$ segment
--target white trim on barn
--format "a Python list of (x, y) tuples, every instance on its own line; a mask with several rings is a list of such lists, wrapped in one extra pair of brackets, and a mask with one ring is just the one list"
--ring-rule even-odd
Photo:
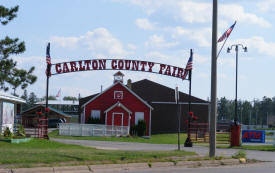
[(103, 112), (106, 113), (107, 113), (114, 108), (118, 106), (119, 107), (120, 107), (130, 114), (132, 114), (132, 112), (126, 107), (122, 104), (122, 103), (118, 102), (116, 103), (109, 108), (105, 111)]
[[(123, 126), (123, 122), (124, 118), (123, 120), (124, 116), (124, 113), (117, 112), (113, 112), (112, 115), (112, 126), (114, 126), (114, 118), (115, 114), (120, 115), (121, 115), (121, 126)], [(128, 125), (129, 127), (129, 124)]]

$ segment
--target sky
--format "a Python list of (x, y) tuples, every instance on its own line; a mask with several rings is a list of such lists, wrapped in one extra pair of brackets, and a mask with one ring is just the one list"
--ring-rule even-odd
[[(0, 26), (0, 38), (7, 36), (17, 37), (26, 44), (26, 51), (22, 54), (10, 57), (16, 60), (19, 67), (29, 69), (32, 65), (36, 68), (34, 73), (38, 78), (37, 82), (27, 88), (28, 92), (33, 92), (41, 98), (45, 95), (46, 81), (45, 70), (46, 66), (45, 55), (47, 42), (51, 42), (51, 53), (52, 63), (65, 62), (75, 60), (106, 58), (123, 58), (157, 62), (177, 66), (184, 68), (189, 57), (190, 48), (194, 50), (194, 58), (192, 76), (192, 95), (206, 100), (210, 97), (211, 77), (211, 48), (212, 16), (212, 0), (102, 0), (98, 1), (84, 0), (50, 0), (44, 1), (30, 0), (26, 1), (12, 0), (1, 0), (1, 4), (7, 7), (19, 6), (18, 17), (5, 26)], [(275, 81), (272, 77), (275, 73), (275, 25), (274, 21), (275, 15), (275, 0), (219, 0), (218, 9), (218, 39), (236, 20), (237, 23), (226, 43), (218, 59), (217, 97), (235, 98), (235, 53), (234, 48), (230, 53), (226, 53), (226, 48), (234, 44), (242, 44), (248, 48), (248, 52), (239, 51), (238, 80), (238, 99), (247, 100), (260, 99), (265, 96), (270, 97), (275, 97)], [(113, 74), (118, 71), (89, 71), (56, 75), (50, 78), (49, 95), (56, 95), (61, 88), (61, 97), (68, 96), (75, 96), (79, 94), (83, 97), (100, 92), (101, 86), (106, 90), (113, 82)], [(145, 78), (172, 88), (178, 86), (180, 91), (188, 93), (188, 81), (162, 75), (140, 72), (122, 71), (124, 75), (124, 82), (130, 79), (134, 82)], [(22, 90), (18, 89), (16, 94), (22, 94)], [(218, 43), (219, 50), (223, 43)]]

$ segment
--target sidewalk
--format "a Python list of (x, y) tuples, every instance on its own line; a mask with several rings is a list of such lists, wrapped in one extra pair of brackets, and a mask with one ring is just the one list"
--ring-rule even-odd
[(164, 162), (142, 163), (138, 163), (120, 164), (116, 164), (94, 165), (73, 166), (59, 167), (48, 167), (26, 168), (4, 169), (0, 169), (0, 173), (76, 173), (74, 172), (81, 173), (102, 172), (115, 172), (128, 170), (147, 169), (155, 168), (180, 167), (186, 168), (205, 167), (214, 167), (228, 165), (239, 165), (240, 161), (237, 159), (227, 159), (223, 160), (214, 160), (194, 161), (190, 161), (168, 162)]

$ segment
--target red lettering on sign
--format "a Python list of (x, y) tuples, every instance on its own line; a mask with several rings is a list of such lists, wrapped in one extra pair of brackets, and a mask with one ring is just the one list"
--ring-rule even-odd
[(145, 67), (147, 64), (147, 62), (143, 61), (140, 62), (141, 66), (141, 71), (145, 71)]
[(147, 71), (152, 72), (152, 68), (154, 65), (154, 63), (150, 62), (148, 62), (149, 68), (149, 70)]
[(91, 60), (85, 60), (86, 70), (90, 70), (90, 68)]
[(85, 70), (85, 66), (82, 66), (82, 61), (79, 61), (79, 71), (84, 71)]
[(99, 69), (101, 70), (105, 70), (106, 68), (106, 60), (99, 60)]
[(164, 69), (166, 66), (165, 64), (160, 64), (160, 67), (159, 74), (162, 74)]
[(112, 69), (117, 69), (117, 61), (116, 60), (112, 60), (111, 66), (112, 64)]
[(182, 78), (183, 76), (183, 74), (182, 74), (184, 70), (182, 68), (178, 68), (178, 70), (177, 77), (178, 77)]
[(171, 67), (168, 65), (166, 69), (164, 74), (167, 75), (171, 76)]
[(173, 67), (173, 71), (172, 76), (175, 77), (175, 72), (176, 74), (177, 67)]
[(130, 69), (131, 60), (125, 60), (125, 69), (128, 70)]
[(242, 137), (243, 138), (248, 138), (248, 132), (245, 132)]
[(70, 72), (68, 67), (67, 63), (63, 63), (63, 73), (65, 73)]
[(76, 62), (70, 62), (71, 70), (71, 72), (78, 71), (78, 68), (76, 66)]
[(58, 73), (62, 73), (61, 66), (61, 64), (59, 63), (55, 65), (56, 71)]
[(136, 61), (132, 60), (132, 70), (134, 70), (138, 71), (139, 69), (139, 61)]
[(119, 60), (118, 63), (118, 67), (121, 71), (123, 69), (124, 65), (124, 64), (123, 60)]
[(97, 60), (93, 60), (92, 62), (92, 66), (93, 70), (97, 70), (98, 66), (98, 64)]

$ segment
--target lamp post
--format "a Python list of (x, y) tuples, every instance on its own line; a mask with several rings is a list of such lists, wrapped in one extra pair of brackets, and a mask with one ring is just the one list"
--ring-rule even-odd
[(227, 48), (227, 53), (231, 53), (230, 52), (233, 47), (235, 47), (236, 59), (236, 79), (235, 94), (235, 109), (234, 124), (237, 125), (238, 121), (237, 110), (238, 106), (237, 99), (237, 91), (238, 87), (237, 89), (238, 81), (238, 57), (239, 47), (240, 47), (245, 51), (243, 52), (247, 52), (247, 47), (242, 45), (243, 44), (234, 44)]

